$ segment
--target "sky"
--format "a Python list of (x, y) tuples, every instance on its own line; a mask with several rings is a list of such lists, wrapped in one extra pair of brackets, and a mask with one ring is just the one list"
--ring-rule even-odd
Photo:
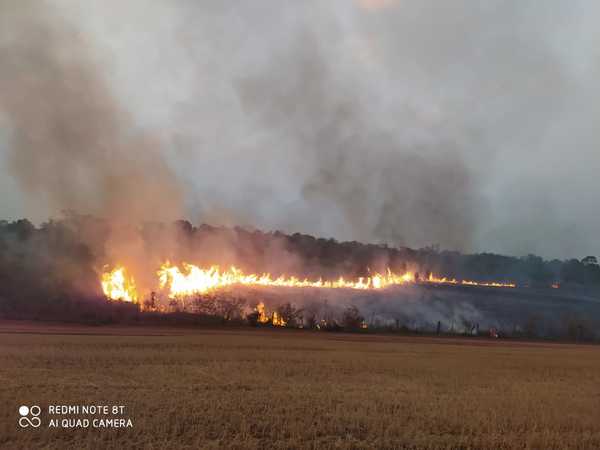
[(186, 218), (194, 223), (236, 225), (369, 242), (418, 247), (437, 244), (444, 249), (564, 258), (600, 255), (598, 195), (600, 94), (600, 4), (593, 1), (440, 1), (424, 0), (191, 1), (4, 0), (0, 5), (0, 210), (4, 219), (27, 217), (38, 223), (68, 210), (133, 220)]

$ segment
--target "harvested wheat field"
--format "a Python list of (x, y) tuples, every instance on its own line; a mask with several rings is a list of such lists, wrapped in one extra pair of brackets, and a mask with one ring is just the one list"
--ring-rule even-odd
[[(77, 448), (194, 448), (260, 449), (265, 448), (511, 448), (600, 448), (600, 347), (499, 342), (486, 340), (417, 338), (316, 333), (285, 330), (191, 330), (151, 328), (71, 327), (4, 324), (0, 329), (0, 389), (3, 408), (0, 413), (0, 448)], [(132, 428), (49, 428), (50, 405), (125, 405), (124, 417), (131, 419)], [(20, 405), (40, 405), (42, 426), (22, 428), (18, 425)], [(59, 421), (78, 415), (62, 415)]]

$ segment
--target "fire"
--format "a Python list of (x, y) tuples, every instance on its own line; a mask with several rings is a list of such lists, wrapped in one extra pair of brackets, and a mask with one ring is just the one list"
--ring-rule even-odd
[(284, 327), (286, 326), (286, 322), (285, 321), (277, 312), (273, 312), (272, 319), (272, 324), (275, 326), (280, 326)]
[[(235, 285), (250, 286), (331, 289), (341, 288), (361, 290), (377, 290), (399, 285), (418, 282), (424, 283), (509, 288), (517, 287), (514, 283), (494, 282), (479, 282), (436, 277), (432, 274), (422, 280), (414, 272), (407, 272), (403, 274), (395, 274), (389, 269), (384, 273), (375, 273), (370, 276), (351, 279), (341, 277), (336, 280), (312, 280), (283, 275), (275, 278), (270, 274), (247, 274), (233, 266), (227, 270), (221, 270), (217, 265), (204, 269), (192, 264), (184, 263), (180, 267), (167, 262), (157, 271), (159, 289), (164, 292), (171, 299), (180, 299), (202, 294)], [(125, 267), (118, 267), (113, 270), (102, 275), (102, 286), (105, 294), (109, 299), (137, 302), (137, 293), (133, 278), (127, 278)], [(265, 319), (275, 322), (282, 320), (275, 312), (273, 317)], [(264, 304), (262, 312), (258, 309), (259, 314), (264, 314)]]
[(355, 280), (347, 280), (342, 277), (334, 281), (300, 279), (293, 276), (281, 276), (275, 279), (269, 274), (246, 274), (235, 266), (225, 271), (221, 271), (218, 266), (213, 266), (208, 269), (203, 269), (190, 264), (182, 263), (183, 271), (167, 262), (158, 271), (160, 289), (168, 289), (171, 298), (205, 293), (209, 291), (233, 285), (264, 286), (306, 288), (306, 287), (330, 289), (335, 288), (362, 289), (380, 289), (394, 285), (404, 284), (414, 280), (414, 276), (411, 272), (400, 275), (396, 275), (389, 270), (384, 274), (375, 274), (369, 277), (360, 277)]
[(263, 302), (259, 302), (256, 307), (255, 310), (258, 315), (257, 319), (258, 323), (265, 324), (270, 321), (273, 326), (278, 326), (285, 327), (287, 324), (285, 320), (281, 316), (278, 312), (274, 311), (270, 317), (266, 310), (265, 304)]
[(132, 277), (127, 278), (125, 268), (121, 267), (117, 267), (111, 271), (103, 273), (101, 282), (103, 291), (106, 297), (112, 300), (120, 300), (130, 302), (137, 303), (137, 295), (135, 283)]
[(269, 321), (269, 318), (265, 310), (265, 306), (263, 302), (261, 302), (255, 307), (256, 311), (258, 314), (258, 322), (261, 323), (265, 323)]
[(490, 287), (515, 288), (516, 284), (512, 283), (492, 282), (478, 282), (467, 280), (463, 280), (449, 279), (445, 277), (441, 278), (438, 278), (430, 274), (426, 281), (430, 283), (439, 284), (443, 284), (466, 285), (471, 286)]

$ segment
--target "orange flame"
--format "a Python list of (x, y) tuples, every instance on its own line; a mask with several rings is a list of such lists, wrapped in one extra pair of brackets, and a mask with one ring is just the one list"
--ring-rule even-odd
[(276, 311), (273, 312), (270, 317), (263, 302), (259, 302), (255, 309), (258, 314), (257, 322), (264, 324), (269, 322), (274, 326), (286, 327), (287, 323), (280, 314)]
[(266, 323), (270, 320), (266, 312), (264, 303), (260, 302), (256, 307), (255, 309), (258, 314), (258, 322), (261, 323)]
[(101, 282), (104, 295), (111, 300), (119, 300), (129, 302), (137, 303), (137, 298), (138, 298), (134, 281), (132, 277), (126, 278), (126, 271), (124, 267), (117, 267), (111, 271), (103, 273)]
[(411, 272), (401, 275), (397, 275), (388, 270), (386, 274), (375, 274), (369, 277), (360, 277), (353, 281), (347, 280), (342, 277), (335, 281), (314, 280), (302, 279), (292, 276), (281, 276), (275, 279), (269, 274), (246, 274), (236, 267), (232, 267), (226, 271), (221, 271), (218, 266), (213, 266), (206, 270), (190, 264), (183, 263), (183, 271), (167, 262), (158, 271), (160, 289), (168, 289), (170, 297), (185, 296), (207, 292), (211, 290), (233, 285), (267, 286), (284, 287), (307, 287), (318, 288), (381, 289), (393, 285), (405, 284), (414, 280), (414, 276)]
[(445, 277), (441, 278), (438, 278), (430, 274), (426, 281), (430, 283), (439, 284), (467, 285), (471, 286), (490, 287), (515, 288), (516, 284), (512, 283), (492, 282), (478, 282), (467, 280), (463, 280), (449, 279)]
[[(166, 261), (157, 272), (159, 288), (167, 292), (168, 297), (172, 299), (183, 298), (208, 292), (235, 285), (277, 287), (312, 288), (332, 289), (341, 288), (363, 290), (377, 290), (399, 285), (418, 282), (436, 284), (446, 284), (506, 288), (513, 288), (517, 286), (513, 283), (493, 282), (479, 282), (436, 277), (432, 274), (420, 281), (414, 273), (395, 274), (389, 268), (384, 274), (376, 273), (367, 277), (362, 277), (352, 280), (341, 277), (335, 281), (301, 279), (296, 277), (283, 275), (275, 278), (270, 274), (246, 274), (241, 270), (233, 266), (227, 270), (222, 270), (217, 266), (213, 266), (205, 270), (192, 264), (184, 263), (179, 267)], [(109, 299), (137, 302), (137, 293), (133, 278), (127, 278), (125, 268), (119, 267), (102, 275), (102, 286), (105, 294)]]

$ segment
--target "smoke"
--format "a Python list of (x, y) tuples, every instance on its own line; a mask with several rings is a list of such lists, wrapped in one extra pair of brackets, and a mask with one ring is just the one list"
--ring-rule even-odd
[[(292, 302), (294, 306), (300, 309), (305, 317), (313, 316), (319, 321), (324, 319), (327, 323), (333, 319), (339, 322), (342, 318), (346, 309), (351, 306), (356, 306), (366, 321), (375, 326), (405, 327), (430, 331), (434, 331), (438, 322), (443, 326), (444, 331), (469, 332), (471, 327), (465, 329), (467, 323), (473, 326), (479, 323), (482, 327), (498, 326), (500, 320), (506, 320), (510, 323), (519, 323), (519, 319), (513, 311), (502, 311), (500, 307), (493, 311), (481, 311), (472, 297), (442, 290), (432, 292), (419, 286), (403, 286), (389, 291), (364, 293), (358, 292), (329, 290), (304, 293), (294, 289), (289, 289), (285, 296), (275, 290), (263, 289), (245, 293), (250, 305), (262, 301), (271, 312), (287, 302)], [(499, 296), (494, 301), (499, 306), (502, 300), (506, 301), (506, 297)]]
[(137, 130), (131, 117), (122, 108), (102, 76), (103, 69), (90, 57), (90, 44), (86, 36), (61, 19), (54, 9), (41, 1), (4, 1), (0, 13), (0, 105), (11, 131), (7, 149), (9, 170), (16, 178), (37, 218), (41, 213), (54, 214), (62, 210), (72, 210), (120, 219), (137, 220), (153, 217), (159, 219), (175, 218), (180, 212), (181, 193), (175, 177), (160, 152), (156, 139)]
[[(407, 245), (413, 244), (424, 245), (434, 236), (452, 248), (468, 248), (475, 224), (476, 201), (473, 195), (470, 174), (452, 143), (444, 143), (441, 137), (430, 143), (401, 137), (393, 130), (388, 130), (370, 117), (368, 99), (354, 89), (361, 83), (350, 73), (341, 80), (329, 62), (315, 35), (303, 34), (281, 53), (275, 53), (268, 64), (238, 83), (242, 106), (254, 120), (258, 127), (282, 132), (290, 153), (300, 155), (311, 164), (304, 171), (298, 187), (303, 214), (291, 216), (285, 228), (318, 224), (318, 234), (328, 234), (335, 229), (338, 237), (367, 241), (374, 240)], [(431, 156), (434, 144), (446, 148), (443, 154)], [(437, 133), (432, 127), (431, 137)]]
[(48, 204), (48, 215), (61, 208), (98, 212), (131, 210), (137, 216), (181, 214), (193, 221), (296, 231), (348, 240), (381, 241), (418, 247), (431, 244), (466, 251), (492, 251), (515, 254), (537, 253), (547, 257), (579, 257), (600, 252), (596, 235), (600, 223), (595, 211), (596, 174), (600, 166), (596, 120), (599, 114), (597, 5), (592, 1), (547, 2), (542, 9), (536, 1), (451, 2), (378, 0), (281, 2), (149, 2), (132, 0), (116, 8), (109, 2), (69, 2), (54, 0), (27, 12), (19, 1), (1, 3), (0, 105), (10, 137), (0, 148), (7, 157), (7, 171), (18, 179), (18, 192), (0, 199), (15, 212), (16, 196), (25, 194), (30, 208), (23, 212), (42, 219), (40, 204)]

